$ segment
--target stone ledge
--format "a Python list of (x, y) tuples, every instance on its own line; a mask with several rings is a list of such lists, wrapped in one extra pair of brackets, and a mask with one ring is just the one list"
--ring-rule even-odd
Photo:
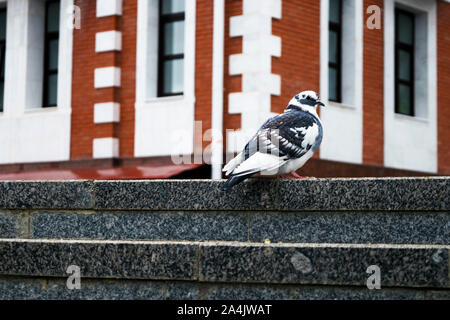
[(229, 192), (219, 191), (223, 181), (200, 180), (157, 180), (135, 181), (10, 181), (0, 182), (0, 208), (9, 209), (61, 209), (158, 210), (261, 210), (305, 211), (324, 210), (365, 210), (450, 211), (450, 203), (448, 192), (450, 185), (450, 177), (428, 177), (426, 178), (375, 178), (290, 180), (272, 179), (252, 179), (237, 186)]
[(389, 245), (333, 244), (268, 244), (225, 242), (117, 241), (67, 240), (22, 240), (0, 239), (0, 275), (67, 277), (66, 270), (69, 265), (78, 265), (81, 269), (81, 276), (87, 278), (145, 279), (154, 280), (185, 280), (205, 282), (336, 285), (365, 286), (368, 276), (366, 272), (368, 265), (378, 265), (381, 270), (381, 286), (393, 287), (449, 288), (449, 246), (433, 245)]
[(412, 212), (394, 211), (311, 211), (288, 212), (266, 211), (156, 211), (144, 210), (138, 211), (120, 210), (31, 210), (21, 211), (0, 209), (0, 238), (115, 240), (158, 240), (185, 241), (235, 241), (260, 243), (267, 239), (274, 243), (278, 242), (299, 243), (379, 243), (402, 244), (439, 244), (444, 245), (450, 243), (450, 212), (432, 211), (416, 211)]
[(18, 277), (14, 276), (0, 276), (0, 300), (94, 300), (98, 299), (107, 300), (254, 300), (315, 300), (319, 299), (334, 300), (393, 300), (434, 300), (450, 298), (450, 290), (431, 290), (420, 288), (395, 288), (383, 287), (379, 290), (370, 290), (366, 287), (347, 286), (343, 287), (313, 285), (309, 286), (301, 285), (237, 283), (211, 283), (187, 281), (170, 281), (107, 279), (81, 279), (81, 288), (77, 290), (69, 290), (66, 285), (67, 278)]

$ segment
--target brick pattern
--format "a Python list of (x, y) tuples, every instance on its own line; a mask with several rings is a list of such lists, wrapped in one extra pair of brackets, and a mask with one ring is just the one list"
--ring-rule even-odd
[(437, 53), (438, 101), (438, 172), (442, 174), (450, 174), (450, 90), (450, 32), (450, 4), (443, 1), (438, 1), (437, 18)]
[[(273, 19), (272, 30), (273, 35), (281, 37), (282, 46), (281, 58), (272, 57), (272, 73), (281, 75), (281, 96), (272, 96), (272, 112), (282, 113), (293, 96), (301, 91), (308, 90), (320, 91), (320, 1), (314, 0), (306, 0), (302, 1), (290, 0), (283, 0), (282, 5), (282, 16), (281, 20)], [(315, 158), (319, 157), (319, 149), (314, 156)]]
[(363, 148), (363, 163), (374, 165), (383, 165), (384, 159), (384, 153), (383, 149), (384, 139), (383, 129), (384, 127), (384, 101), (383, 97), (384, 91), (384, 45), (383, 16), (381, 16), (382, 26), (380, 30), (375, 29), (369, 30), (366, 26), (365, 21), (370, 16), (365, 13), (365, 9), (371, 5), (378, 5), (382, 10), (384, 1), (380, 0), (365, 0), (363, 8), (364, 10), (363, 53)]
[(202, 141), (202, 137), (207, 130), (211, 128), (212, 87), (212, 61), (213, 39), (213, 9), (214, 1), (208, 0), (199, 0), (196, 4), (196, 30), (195, 75), (195, 96), (196, 100), (195, 109), (195, 121), (202, 121), (202, 129), (196, 130), (194, 139), (195, 141), (194, 147), (197, 153), (211, 143), (210, 141)]
[[(132, 0), (123, 0), (122, 16), (96, 17), (96, 1), (76, 0), (75, 4), (81, 8), (81, 29), (74, 31), (73, 73), (72, 102), (71, 155), (72, 160), (93, 158), (93, 139), (109, 137), (114, 137), (120, 139), (119, 155), (123, 157), (132, 157), (134, 153), (134, 113), (135, 91), (136, 51), (137, 2)], [(111, 30), (122, 31), (122, 51), (95, 52), (95, 33)], [(94, 74), (95, 68), (115, 66), (121, 68), (121, 87), (94, 88)], [(94, 124), (94, 103), (115, 102), (120, 103), (120, 123), (108, 123)], [(122, 60), (122, 56), (129, 57)]]
[[(93, 105), (96, 100), (96, 94), (100, 92), (105, 92), (104, 88), (98, 91), (93, 90), (94, 86), (94, 70), (97, 64), (97, 59), (92, 58), (95, 52), (95, 34), (96, 28), (106, 31), (117, 23), (115, 17), (106, 18), (96, 24), (96, 1), (75, 0), (74, 4), (80, 7), (81, 19), (81, 29), (74, 29), (73, 34), (73, 64), (72, 87), (72, 109), (71, 132), (71, 160), (92, 158), (92, 141), (95, 134), (95, 128), (93, 118)], [(104, 53), (103, 57), (107, 58), (109, 53)], [(108, 58), (111, 59), (111, 54)]]
[(230, 37), (230, 18), (234, 16), (238, 16), (243, 14), (243, 0), (234, 0), (232, 1), (225, 1), (225, 24), (224, 67), (224, 114), (224, 131), (223, 135), (224, 139), (224, 148), (226, 145), (226, 129), (236, 130), (240, 128), (241, 120), (241, 114), (229, 114), (228, 109), (228, 97), (230, 93), (242, 91), (242, 75), (229, 75), (229, 57), (234, 54), (242, 53), (242, 37)]
[(121, 27), (122, 35), (122, 52), (120, 56), (123, 57), (120, 61), (121, 73), (121, 82), (122, 86), (120, 92), (120, 125), (117, 129), (117, 136), (120, 140), (119, 153), (121, 157), (134, 157), (134, 135), (136, 88), (136, 52), (137, 30), (137, 0), (123, 0), (122, 9)]

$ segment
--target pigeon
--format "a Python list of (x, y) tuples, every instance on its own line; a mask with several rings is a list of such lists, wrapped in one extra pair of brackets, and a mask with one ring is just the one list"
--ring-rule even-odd
[(303, 166), (312, 156), (321, 144), (323, 135), (323, 127), (316, 111), (317, 106), (326, 106), (320, 100), (319, 95), (313, 91), (303, 91), (293, 97), (283, 113), (268, 119), (246, 145), (242, 151), (222, 169), (229, 178), (221, 188), (225, 192), (235, 185), (256, 174), (276, 176), (291, 173), (294, 177), (301, 178), (294, 172)]

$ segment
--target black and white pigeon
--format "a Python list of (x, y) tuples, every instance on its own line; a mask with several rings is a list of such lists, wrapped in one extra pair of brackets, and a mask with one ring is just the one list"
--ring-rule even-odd
[(303, 91), (292, 98), (284, 112), (267, 120), (247, 144), (244, 149), (222, 169), (229, 178), (222, 187), (225, 192), (240, 182), (256, 174), (267, 175), (281, 175), (291, 173), (296, 177), (300, 177), (294, 172), (300, 168), (310, 159), (321, 143), (323, 135), (323, 127), (316, 111), (317, 106), (325, 106), (320, 100), (319, 95), (313, 91)]

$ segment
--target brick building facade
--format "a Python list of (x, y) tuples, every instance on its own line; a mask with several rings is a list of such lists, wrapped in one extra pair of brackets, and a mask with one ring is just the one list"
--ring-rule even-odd
[[(441, 0), (69, 0), (0, 0), (0, 7), (5, 13), (2, 29), (6, 36), (2, 51), (4, 97), (0, 115), (0, 178), (24, 177), (23, 173), (35, 172), (34, 177), (65, 177), (57, 172), (73, 172), (67, 177), (104, 178), (169, 177), (213, 159), (235, 153), (266, 118), (282, 111), (293, 95), (304, 90), (316, 90), (327, 104), (320, 112), (325, 128), (323, 144), (312, 160), (302, 169), (306, 175), (330, 176), (450, 174), (450, 2)], [(54, 11), (59, 13), (59, 23), (55, 26)], [(217, 164), (213, 169), (213, 176), (218, 177)], [(147, 174), (154, 167), (160, 174)], [(50, 104), (44, 97), (55, 98)]]

